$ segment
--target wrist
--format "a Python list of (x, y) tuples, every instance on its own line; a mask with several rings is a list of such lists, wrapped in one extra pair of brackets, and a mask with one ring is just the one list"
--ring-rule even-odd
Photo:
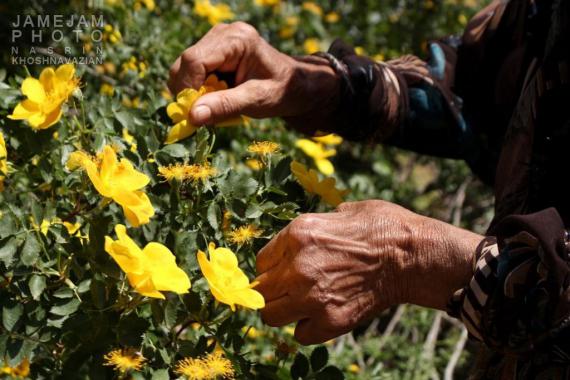
[(402, 297), (405, 302), (441, 310), (445, 310), (449, 300), (455, 291), (467, 285), (473, 274), (473, 257), (478, 245), (484, 237), (466, 230), (426, 217), (422, 217), (418, 228), (413, 230), (412, 249), (405, 254), (403, 267), (407, 284), (406, 292)]
[(285, 116), (286, 121), (294, 128), (303, 132), (311, 134), (318, 130), (325, 131), (334, 123), (334, 115), (339, 106), (340, 100), (340, 79), (326, 59), (314, 56), (294, 57), (293, 72), (290, 83), (289, 99), (288, 103), (293, 105), (289, 108), (295, 113)]

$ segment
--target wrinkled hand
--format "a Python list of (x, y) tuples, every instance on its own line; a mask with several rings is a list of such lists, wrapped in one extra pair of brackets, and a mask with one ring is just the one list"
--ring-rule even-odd
[(455, 290), (465, 285), (471, 274), (471, 257), (483, 237), (442, 222), (416, 214), (396, 205), (379, 200), (340, 204), (336, 212), (320, 214), (305, 214), (294, 220), (260, 251), (257, 260), (258, 279), (260, 283), (257, 288), (266, 298), (266, 307), (261, 311), (264, 322), (275, 327), (298, 321), (294, 336), (302, 344), (320, 343), (350, 331), (362, 322), (372, 318), (393, 305), (407, 302), (442, 309)]
[(235, 73), (235, 88), (204, 95), (193, 106), (190, 117), (195, 125), (213, 124), (241, 115), (256, 117), (270, 117), (313, 118), (313, 110), (319, 110), (318, 115), (329, 115), (336, 107), (339, 83), (336, 76), (325, 60), (315, 57), (307, 57), (295, 59), (280, 52), (269, 45), (252, 26), (242, 22), (228, 24), (219, 24), (214, 27), (197, 43), (184, 51), (172, 66), (170, 71), (169, 88), (175, 94), (188, 87), (200, 88), (208, 74), (215, 71)]

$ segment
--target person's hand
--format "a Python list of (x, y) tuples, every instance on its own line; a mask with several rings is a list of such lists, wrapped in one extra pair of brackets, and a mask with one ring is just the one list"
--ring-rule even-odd
[(471, 275), (471, 258), (483, 237), (445, 223), (413, 213), (399, 206), (383, 201), (365, 201), (341, 204), (335, 213), (305, 214), (294, 220), (265, 246), (257, 256), (257, 266), (259, 285), (255, 288), (265, 296), (266, 306), (261, 312), (263, 321), (271, 326), (277, 327), (298, 321), (294, 336), (301, 344), (314, 344), (323, 342), (347, 332), (391, 306), (401, 303), (413, 303), (434, 308), (443, 309), (455, 290), (467, 284)]
[(288, 117), (297, 119), (314, 118), (317, 113), (322, 118), (332, 113), (336, 106), (339, 89), (337, 77), (326, 61), (316, 57), (307, 57), (295, 59), (280, 52), (269, 45), (252, 26), (242, 22), (228, 24), (219, 24), (214, 27), (198, 42), (184, 51), (172, 66), (170, 72), (169, 87), (175, 95), (186, 87), (200, 88), (208, 74), (215, 71), (235, 73), (235, 87), (227, 90), (206, 94), (196, 101), (191, 111), (190, 118), (195, 125), (214, 124), (241, 115), (256, 117)]

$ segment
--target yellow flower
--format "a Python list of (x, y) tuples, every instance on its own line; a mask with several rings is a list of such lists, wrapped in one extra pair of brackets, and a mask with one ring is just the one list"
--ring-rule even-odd
[(308, 192), (318, 195), (328, 204), (335, 207), (342, 203), (344, 196), (349, 193), (349, 190), (340, 190), (336, 188), (336, 181), (333, 177), (328, 177), (319, 182), (318, 173), (314, 170), (305, 168), (307, 167), (296, 161), (291, 162), (291, 170), (293, 174), (302, 187)]
[(146, 359), (139, 353), (132, 348), (127, 348), (123, 349), (116, 349), (104, 355), (104, 365), (114, 367), (114, 370), (119, 372), (123, 374), (128, 371), (140, 371), (141, 368)]
[(280, 5), (281, 1), (282, 0), (254, 0), (255, 4), (259, 6), (276, 6)]
[(179, 375), (184, 376), (189, 380), (214, 380), (222, 378), (223, 379), (233, 379), (235, 374), (231, 361), (224, 357), (221, 351), (216, 350), (202, 358), (186, 358), (178, 362), (174, 371)]
[(216, 248), (214, 243), (209, 243), (209, 250), (210, 261), (204, 252), (198, 251), (197, 255), (199, 266), (209, 285), (212, 293), (216, 300), (222, 303), (229, 305), (234, 312), (236, 304), (253, 309), (259, 309), (265, 307), (265, 302), (263, 296), (253, 288), (257, 283), (255, 282), (250, 284), (248, 278), (239, 267), (236, 255), (230, 250), (226, 248)]
[(128, 236), (124, 225), (115, 225), (115, 230), (118, 240), (112, 240), (109, 236), (105, 236), (105, 251), (110, 254), (119, 266), (126, 274), (129, 282), (136, 292), (148, 297), (164, 299), (165, 298), (161, 291), (170, 291), (180, 294), (188, 293), (191, 286), (189, 278), (184, 271), (177, 266), (175, 257), (169, 249), (163, 245), (155, 242), (149, 243), (141, 250), (137, 244)]
[(255, 171), (257, 171), (263, 168), (263, 164), (260, 160), (256, 159), (247, 159), (245, 162), (246, 165), (251, 169)]
[(235, 16), (231, 9), (229, 5), (221, 3), (213, 5), (209, 0), (196, 0), (194, 8), (194, 12), (199, 16), (208, 19), (208, 21), (211, 25), (215, 25), (221, 22), (233, 19)]
[(291, 38), (294, 34), (297, 29), (297, 27), (299, 23), (299, 18), (296, 16), (289, 16), (285, 18), (285, 26), (282, 27), (279, 32), (280, 37), (285, 39), (287, 38)]
[(325, 21), (329, 23), (337, 23), (340, 19), (340, 15), (336, 12), (332, 11), (332, 12), (327, 13), (325, 17)]
[(62, 113), (62, 104), (67, 101), (68, 97), (78, 88), (79, 79), (75, 77), (75, 68), (73, 64), (65, 64), (60, 66), (55, 70), (50, 67), (43, 70), (40, 75), (39, 80), (32, 77), (27, 77), (22, 83), (21, 89), (22, 93), (28, 98), (20, 102), (8, 118), (15, 120), (26, 120), (34, 130), (45, 129), (53, 125), (60, 120)]
[(250, 224), (248, 225), (242, 226), (228, 233), (228, 240), (235, 244), (243, 244), (248, 242), (255, 238), (259, 237), (263, 231), (257, 228), (256, 226)]
[(150, 180), (148, 176), (136, 170), (129, 161), (123, 158), (118, 162), (116, 154), (112, 147), (107, 144), (100, 155), (100, 159), (94, 159), (80, 151), (72, 153), (66, 165), (71, 170), (80, 167), (84, 169), (96, 189), (102, 196), (113, 199), (117, 203), (122, 206), (123, 210), (128, 221), (135, 227), (148, 223), (150, 219), (154, 214), (154, 210), (149, 198), (144, 192), (140, 190), (148, 184)]
[(296, 146), (301, 149), (304, 153), (313, 159), (317, 167), (320, 172), (326, 175), (330, 175), (334, 173), (334, 167), (332, 163), (328, 158), (333, 156), (336, 154), (336, 150), (332, 149), (326, 149), (323, 144), (319, 143), (306, 139), (300, 139), (296, 141)]
[(111, 85), (107, 83), (103, 83), (100, 87), (99, 92), (102, 96), (103, 95), (112, 97), (114, 93), (114, 87)]
[(3, 374), (11, 376), (13, 378), (25, 378), (29, 376), (30, 370), (30, 363), (28, 358), (24, 358), (22, 362), (15, 367), (11, 367), (6, 364), (2, 367), (0, 367), (0, 375), (4, 375)]
[(354, 373), (359, 373), (361, 369), (360, 368), (357, 364), (350, 364), (347, 369), (349, 372)]
[(339, 136), (335, 134), (328, 134), (326, 135), (313, 137), (312, 139), (320, 143), (327, 145), (338, 145), (342, 143), (343, 141), (342, 137)]
[(122, 132), (122, 136), (125, 141), (130, 145), (130, 151), (133, 152), (137, 152), (137, 144), (135, 138), (129, 132), (127, 128), (123, 128)]
[(33, 217), (30, 216), (30, 222), (32, 226), (33, 229), (39, 231), (46, 237), (49, 230), (49, 227), (56, 224), (61, 223), (61, 220), (58, 218), (53, 218), (50, 222), (50, 220), (43, 219), (39, 226), (38, 226)]
[[(203, 85), (197, 90), (189, 88), (183, 90), (176, 96), (176, 101), (167, 105), (167, 113), (170, 118), (175, 124), (169, 131), (165, 143), (171, 144), (193, 135), (199, 126), (194, 126), (191, 122), (189, 118), (190, 111), (195, 101), (203, 95), (207, 93), (228, 89), (227, 82), (218, 80), (215, 75), (211, 74), (207, 78)], [(241, 124), (240, 118), (235, 118), (216, 125), (219, 127)]]
[(269, 141), (262, 141), (260, 142), (255, 142), (251, 144), (247, 147), (247, 151), (258, 155), (269, 155), (274, 153), (278, 151), (280, 147), (281, 146), (277, 143)]
[(176, 102), (170, 103), (167, 107), (167, 114), (175, 124), (169, 131), (165, 143), (167, 144), (171, 144), (190, 136), (194, 134), (198, 127), (191, 124), (189, 117), (190, 111), (195, 101), (207, 91), (202, 87), (198, 90), (188, 88), (181, 91), (176, 98)]
[(185, 174), (187, 179), (189, 179), (195, 182), (201, 181), (204, 182), (209, 178), (217, 174), (216, 168), (212, 166), (207, 162), (203, 164), (196, 164), (190, 165), (185, 168), (186, 173)]
[(314, 38), (309, 38), (305, 40), (303, 44), (303, 48), (306, 54), (312, 54), (316, 52), (320, 51), (320, 43), (318, 39)]
[(4, 186), (3, 182), (5, 177), (8, 173), (7, 160), (7, 153), (6, 144), (2, 133), (0, 131), (0, 191), (3, 191), (4, 187)]
[(316, 3), (311, 1), (307, 1), (302, 4), (302, 9), (314, 14), (314, 15), (321, 16), (323, 15), (323, 11), (321, 7), (317, 4)]
[(148, 10), (152, 12), (155, 9), (156, 5), (154, 0), (136, 0), (134, 4), (134, 8), (136, 12), (137, 11), (141, 9), (142, 5), (144, 5)]
[(365, 49), (361, 46), (356, 46), (354, 49), (356, 54), (359, 55), (366, 55), (366, 53)]

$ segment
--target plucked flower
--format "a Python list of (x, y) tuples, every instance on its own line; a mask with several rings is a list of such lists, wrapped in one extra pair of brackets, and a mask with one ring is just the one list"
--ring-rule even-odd
[(235, 244), (242, 244), (247, 243), (252, 240), (261, 236), (263, 231), (254, 225), (248, 224), (249, 225), (242, 226), (229, 232), (227, 235), (229, 241)]
[(39, 79), (28, 77), (22, 82), (21, 91), (27, 98), (19, 103), (15, 108), (13, 113), (7, 117), (14, 120), (26, 120), (29, 125), (35, 130), (39, 130), (48, 128), (58, 122), (62, 115), (62, 106), (73, 92), (78, 88), (79, 79), (75, 77), (75, 68), (73, 64), (65, 64), (60, 66), (55, 70), (51, 67), (45, 68), (41, 73)]
[(201, 358), (185, 358), (179, 361), (176, 366), (175, 371), (178, 375), (184, 376), (189, 380), (206, 380), (227, 379), (233, 379), (235, 374), (231, 361), (224, 357), (222, 351), (217, 350)]
[(7, 174), (8, 174), (7, 159), (7, 150), (5, 141), (2, 133), (0, 131), (0, 191), (3, 191), (4, 187), (4, 179)]
[(211, 291), (216, 300), (222, 303), (229, 305), (234, 312), (237, 304), (252, 309), (259, 309), (265, 307), (265, 302), (263, 296), (252, 288), (258, 284), (256, 282), (250, 283), (248, 278), (239, 267), (236, 255), (230, 249), (219, 247), (217, 249), (214, 243), (210, 243), (208, 248), (209, 256), (209, 260), (204, 252), (199, 250), (197, 254), (198, 261), (200, 268), (208, 283)]
[(343, 142), (343, 138), (340, 136), (333, 133), (321, 136), (316, 136), (311, 139), (315, 140), (317, 142), (327, 145), (339, 145)]
[(221, 3), (216, 4), (212, 4), (209, 0), (196, 0), (194, 8), (194, 12), (199, 16), (207, 19), (212, 26), (225, 21), (233, 19), (235, 16), (231, 9), (229, 5)]
[(180, 294), (187, 293), (191, 286), (189, 278), (183, 270), (176, 265), (175, 257), (169, 249), (163, 245), (155, 242), (148, 243), (142, 250), (127, 234), (125, 225), (115, 225), (115, 230), (118, 240), (113, 240), (110, 236), (105, 236), (105, 250), (112, 257), (127, 276), (129, 282), (136, 292), (148, 297), (164, 299), (163, 291), (170, 291)]
[[(194, 134), (199, 127), (192, 124), (189, 118), (190, 111), (196, 101), (203, 95), (207, 93), (229, 89), (226, 82), (218, 79), (213, 73), (206, 78), (206, 82), (197, 90), (191, 88), (187, 88), (181, 91), (176, 97), (176, 101), (167, 105), (167, 113), (174, 125), (169, 131), (165, 143), (171, 144), (184, 139)], [(218, 127), (232, 126), (242, 123), (243, 118), (234, 118), (215, 125)]]
[(154, 210), (149, 198), (144, 192), (140, 190), (148, 184), (150, 180), (148, 176), (136, 170), (130, 162), (123, 157), (119, 162), (115, 151), (111, 146), (106, 145), (98, 158), (93, 158), (81, 151), (73, 152), (70, 156), (66, 164), (69, 170), (73, 170), (80, 167), (84, 169), (97, 191), (103, 196), (111, 199), (122, 206), (123, 210), (128, 221), (135, 227), (148, 223), (154, 214)]
[(308, 170), (306, 166), (294, 160), (291, 164), (291, 171), (299, 183), (307, 192), (318, 195), (328, 204), (335, 207), (342, 203), (344, 196), (349, 193), (349, 190), (340, 190), (336, 188), (336, 181), (333, 177), (328, 177), (320, 181), (318, 177), (318, 173), (313, 169)]
[(123, 349), (115, 349), (104, 355), (104, 361), (103, 365), (113, 367), (114, 370), (119, 372), (123, 374), (129, 371), (140, 371), (146, 359), (139, 353), (135, 349), (131, 348), (125, 348)]
[(334, 167), (332, 163), (328, 158), (336, 155), (336, 149), (327, 149), (323, 144), (306, 139), (300, 139), (296, 141), (296, 146), (302, 150), (305, 154), (313, 159), (318, 170), (322, 173), (326, 175), (330, 175), (334, 173)]

